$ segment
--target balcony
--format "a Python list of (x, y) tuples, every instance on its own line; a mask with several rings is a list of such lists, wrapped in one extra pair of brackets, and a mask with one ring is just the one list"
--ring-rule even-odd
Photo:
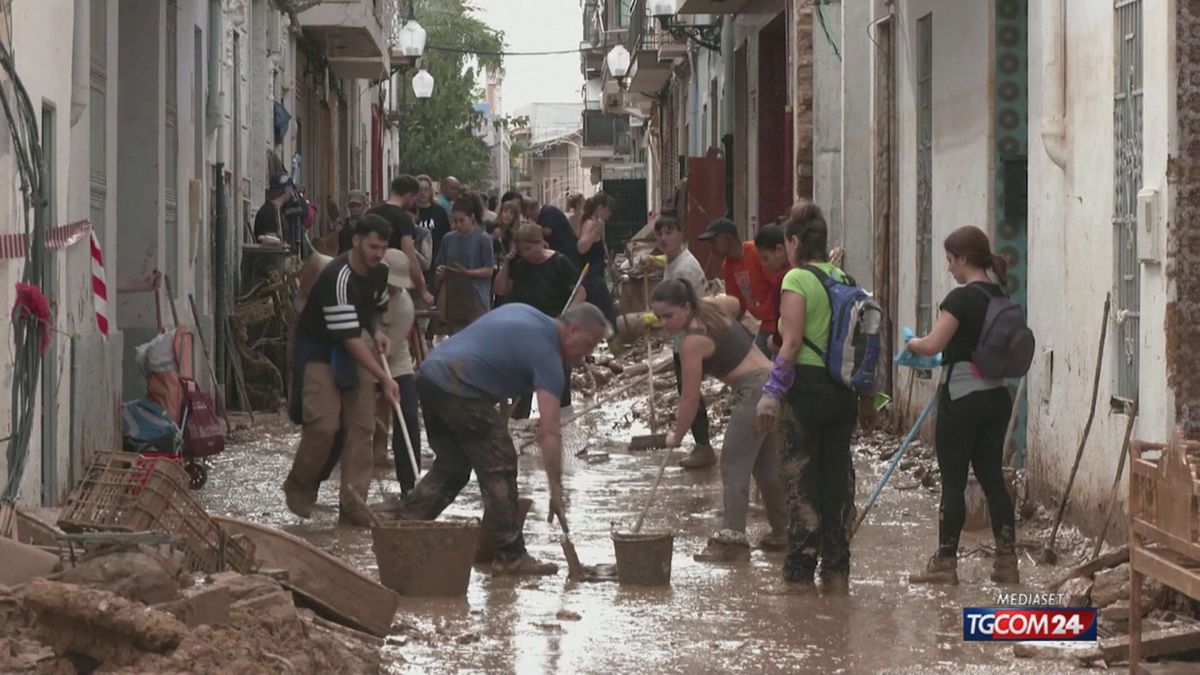
[(583, 116), (583, 144), (580, 151), (581, 161), (584, 167), (598, 166), (617, 157), (630, 157), (633, 153), (633, 145), (629, 130), (629, 116), (590, 111), (584, 111)]
[(748, 4), (750, 0), (683, 0), (678, 9), (678, 14), (734, 14), (740, 11)]
[(384, 22), (384, 6), (388, 0), (325, 0), (297, 14), (304, 35), (318, 46), (328, 60), (334, 73), (340, 77), (366, 79), (376, 78), (387, 72), (390, 57)]

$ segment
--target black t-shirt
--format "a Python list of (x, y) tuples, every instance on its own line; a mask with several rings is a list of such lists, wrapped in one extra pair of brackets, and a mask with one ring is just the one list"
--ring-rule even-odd
[(552, 205), (546, 205), (540, 210), (537, 221), (542, 228), (550, 230), (550, 234), (546, 239), (547, 243), (552, 250), (565, 255), (573, 262), (578, 262), (580, 258), (577, 247), (577, 240), (568, 218), (562, 210)]
[[(948, 312), (958, 320), (959, 325), (954, 335), (943, 351), (943, 364), (971, 361), (972, 352), (977, 348), (981, 335), (990, 298), (1004, 295), (1003, 289), (996, 284), (981, 282), (974, 282), (952, 290), (945, 298), (940, 306), (941, 311)], [(987, 294), (981, 293), (979, 289), (983, 289)]]
[(368, 275), (359, 275), (350, 267), (348, 254), (342, 254), (329, 263), (320, 273), (306, 302), (297, 323), (297, 333), (326, 342), (340, 342), (361, 336), (363, 328), (373, 333), (377, 326), (377, 315), (386, 308), (389, 298), (387, 286), (388, 270), (386, 264), (381, 264), (369, 270)]
[[(381, 216), (388, 221), (392, 229), (388, 244), (389, 248), (402, 249), (402, 238), (406, 236), (413, 237), (415, 243), (415, 228), (410, 214), (401, 207), (391, 203), (385, 202), (370, 209), (367, 213)], [(349, 236), (353, 236), (352, 230)]]
[(520, 257), (514, 258), (510, 264), (509, 277), (512, 281), (512, 289), (506, 297), (506, 303), (522, 303), (531, 305), (551, 317), (556, 317), (561, 313), (573, 290), (578, 277), (579, 271), (572, 261), (560, 253), (538, 264), (532, 264)]
[(451, 230), (449, 217), (446, 211), (438, 203), (432, 203), (426, 207), (418, 207), (416, 226), (429, 232), (432, 237), (432, 259), (436, 260), (442, 239)]
[(361, 217), (351, 217), (344, 219), (338, 234), (338, 255), (349, 251), (353, 246), (353, 238), (354, 230)]
[(256, 238), (265, 235), (273, 235), (278, 237), (282, 237), (283, 229), (279, 212), (274, 203), (267, 199), (255, 215), (253, 231)]

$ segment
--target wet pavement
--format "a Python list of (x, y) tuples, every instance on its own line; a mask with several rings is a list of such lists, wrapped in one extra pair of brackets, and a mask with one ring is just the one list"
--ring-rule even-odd
[[(547, 489), (536, 455), (521, 458), (520, 491), (536, 500), (524, 531), (531, 554), (561, 563), (558, 576), (539, 578), (496, 578), (476, 569), (465, 599), (403, 599), (385, 652), (390, 672), (608, 673), (615, 672), (693, 673), (710, 672), (915, 673), (1074, 672), (1067, 663), (1017, 660), (1008, 644), (962, 642), (961, 608), (994, 605), (1000, 588), (988, 580), (990, 560), (977, 554), (960, 562), (961, 587), (908, 587), (905, 576), (922, 566), (935, 544), (936, 495), (927, 489), (888, 489), (853, 542), (851, 591), (849, 597), (789, 596), (769, 593), (778, 584), (781, 555), (755, 551), (749, 563), (716, 566), (691, 560), (720, 522), (719, 470), (687, 472), (670, 463), (645, 527), (676, 534), (670, 587), (636, 589), (611, 583), (569, 583), (556, 529), (545, 522)], [(572, 538), (585, 565), (615, 562), (610, 532), (617, 523), (632, 523), (641, 509), (664, 450), (628, 455), (623, 446), (637, 427), (615, 431), (631, 402), (607, 407), (565, 432), (568, 449), (608, 453), (607, 462), (568, 461), (567, 490)], [(196, 494), (210, 511), (279, 526), (349, 560), (362, 569), (377, 574), (368, 531), (335, 527), (335, 509), (303, 522), (286, 511), (280, 485), (289, 467), (297, 435), (288, 424), (260, 421), (255, 442), (233, 446), (216, 458), (208, 486)], [(883, 469), (882, 464), (857, 452), (857, 501), (862, 504)], [(1060, 568), (1036, 568), (1027, 555), (1022, 561), (1023, 585), (1005, 591), (1042, 591)], [(447, 515), (480, 516), (479, 492), (472, 480)], [(369, 500), (399, 491), (391, 470), (378, 469)], [(963, 551), (991, 541), (987, 531), (963, 534)], [(749, 534), (753, 542), (768, 529), (760, 511), (752, 514)], [(322, 487), (321, 504), (337, 505), (335, 480)]]

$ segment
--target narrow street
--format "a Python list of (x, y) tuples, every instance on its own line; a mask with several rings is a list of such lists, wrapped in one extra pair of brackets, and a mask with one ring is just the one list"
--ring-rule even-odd
[[(519, 479), (522, 493), (536, 500), (524, 532), (533, 555), (560, 563), (559, 575), (546, 578), (496, 578), (476, 568), (466, 599), (402, 599), (384, 657), (390, 672), (625, 672), (686, 673), (709, 672), (971, 672), (1074, 672), (1071, 666), (1043, 660), (1025, 663), (1013, 657), (1011, 645), (962, 641), (962, 607), (994, 605), (999, 587), (987, 580), (991, 560), (977, 554), (965, 559), (959, 569), (964, 583), (956, 588), (907, 586), (906, 575), (923, 564), (935, 539), (936, 493), (926, 489), (894, 489), (909, 478), (897, 472), (853, 545), (852, 587), (849, 598), (773, 596), (781, 555), (755, 551), (750, 565), (716, 566), (691, 560), (715, 527), (721, 512), (718, 469), (685, 473), (671, 462), (645, 529), (670, 529), (676, 535), (670, 588), (633, 589), (613, 583), (568, 583), (556, 528), (545, 523), (546, 483), (536, 456), (524, 456)], [(630, 455), (623, 444), (633, 430), (607, 440), (607, 430), (643, 399), (634, 398), (609, 406), (566, 431), (571, 454), (586, 446), (609, 454), (609, 461), (591, 464), (576, 459), (566, 480), (572, 536), (584, 564), (613, 563), (610, 524), (635, 520), (656, 474), (662, 451)], [(296, 436), (287, 425), (259, 424), (268, 431), (255, 442), (231, 447), (215, 464), (208, 487), (197, 494), (211, 513), (232, 515), (282, 527), (375, 574), (369, 531), (336, 527), (333, 510), (304, 523), (287, 512), (279, 485), (290, 464)], [(862, 505), (884, 466), (862, 451), (857, 453), (857, 501)], [(1025, 556), (1021, 590), (1040, 591), (1062, 567), (1037, 568)], [(481, 512), (478, 490), (473, 480), (447, 514), (477, 517)], [(377, 469), (370, 500), (398, 490), (390, 469)], [(991, 540), (990, 530), (964, 534), (964, 552)], [(321, 504), (336, 505), (336, 480), (323, 485)], [(751, 515), (751, 540), (766, 532), (761, 513)]]

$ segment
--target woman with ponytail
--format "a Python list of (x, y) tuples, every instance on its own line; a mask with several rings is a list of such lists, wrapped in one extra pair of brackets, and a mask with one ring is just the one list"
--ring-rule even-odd
[(772, 531), (757, 544), (765, 550), (781, 550), (786, 542), (787, 519), (783, 489), (778, 477), (779, 441), (776, 433), (757, 431), (755, 423), (756, 405), (771, 364), (754, 345), (752, 336), (740, 323), (732, 319), (740, 310), (740, 303), (733, 297), (701, 299), (689, 281), (680, 278), (663, 281), (653, 292), (651, 307), (667, 332), (683, 335), (679, 356), (681, 363), (681, 390), (675, 424), (667, 439), (667, 447), (678, 447), (699, 409), (701, 381), (704, 375), (713, 376), (731, 387), (734, 392), (734, 400), (720, 458), (723, 493), (723, 527), (710, 538), (704, 551), (693, 556), (699, 562), (730, 562), (749, 559), (750, 545), (745, 533), (752, 475), (761, 491)]
[[(845, 274), (829, 262), (827, 225), (818, 209), (801, 209), (794, 213), (785, 226), (785, 246), (793, 267), (782, 282), (779, 329), (783, 341), (757, 407), (760, 428), (772, 428), (782, 416), (785, 435), (782, 470), (785, 477), (790, 518), (788, 548), (783, 567), (784, 582), (796, 593), (812, 593), (815, 589), (814, 579), (819, 559), (825, 593), (848, 593), (850, 564), (849, 528), (854, 508), (855, 477), (850, 448), (851, 437), (857, 422), (856, 393), (832, 377), (824, 360), (830, 346), (832, 304), (821, 278), (828, 277), (845, 282)], [(780, 414), (781, 403), (787, 403), (786, 414)]]
[(991, 580), (1006, 584), (1020, 583), (1015, 544), (1015, 521), (1013, 504), (1003, 477), (1003, 447), (1012, 401), (1004, 380), (985, 378), (971, 362), (972, 353), (979, 343), (990, 299), (1004, 296), (1008, 280), (1006, 259), (992, 252), (987, 235), (975, 226), (964, 226), (951, 233), (943, 242), (949, 271), (960, 286), (949, 293), (940, 306), (940, 316), (929, 335), (907, 341), (906, 350), (925, 357), (942, 352), (942, 375), (937, 394), (936, 454), (942, 482), (938, 527), (938, 549), (923, 572), (909, 576), (910, 583), (958, 584), (957, 563), (959, 537), (966, 518), (965, 495), (968, 467), (972, 467), (987, 500), (997, 550)]

